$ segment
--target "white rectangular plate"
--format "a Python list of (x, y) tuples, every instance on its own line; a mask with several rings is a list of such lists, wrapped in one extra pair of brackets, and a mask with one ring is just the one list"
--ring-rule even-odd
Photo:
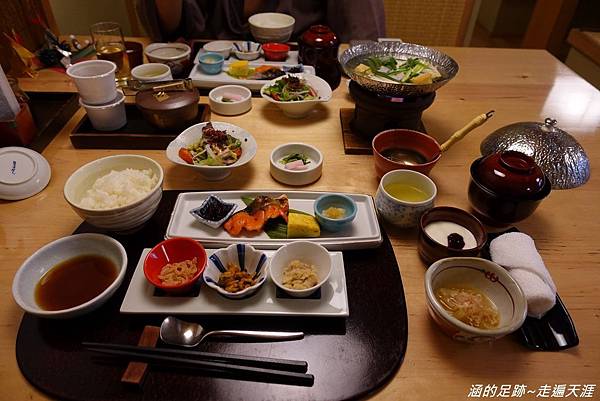
[[(222, 71), (218, 74), (212, 75), (204, 74), (196, 63), (190, 73), (188, 78), (191, 78), (194, 86), (202, 88), (213, 88), (224, 85), (240, 85), (252, 90), (260, 90), (269, 80), (238, 79), (230, 76), (224, 71)], [(250, 67), (256, 67), (265, 64), (277, 66), (293, 66), (297, 64), (271, 62), (265, 63), (260, 63), (250, 62)], [(304, 73), (315, 75), (315, 70), (313, 66), (304, 66)], [(226, 68), (227, 64), (223, 67)]]
[[(298, 59), (298, 50), (291, 50), (288, 52), (288, 56), (286, 60), (282, 62), (270, 61), (265, 60), (262, 50), (260, 57), (254, 60), (250, 60), (249, 62), (253, 63), (275, 65), (295, 65), (299, 64)], [(224, 61), (224, 65), (228, 65), (235, 61), (239, 61), (232, 50), (230, 57)], [(194, 64), (199, 64), (198, 57), (206, 52), (201, 48), (196, 55), (194, 59)]]
[[(284, 191), (221, 191), (219, 192), (191, 192), (179, 194), (166, 233), (166, 238), (181, 237), (190, 237), (200, 242), (206, 247), (221, 247), (240, 242), (247, 243), (262, 249), (276, 249), (283, 245), (294, 241), (307, 240), (306, 238), (282, 239), (272, 239), (264, 232), (248, 235), (245, 231), (239, 236), (233, 237), (222, 227), (215, 229), (198, 222), (189, 212), (199, 206), (212, 193), (227, 202), (238, 204), (236, 211), (244, 209), (245, 205), (242, 200), (242, 196), (254, 197), (260, 195), (276, 197), (287, 193), (290, 208), (312, 214), (314, 202), (324, 192)], [(382, 242), (382, 237), (372, 197), (360, 194), (347, 194), (357, 203), (357, 214), (353, 222), (341, 231), (333, 233), (322, 230), (320, 237), (308, 239), (312, 242), (318, 243), (331, 250), (377, 248)]]
[[(143, 270), (143, 262), (150, 248), (143, 250), (120, 309), (120, 313), (137, 314), (227, 315), (254, 315), (273, 316), (277, 315), (306, 316), (344, 317), (349, 315), (348, 300), (342, 252), (331, 252), (332, 262), (332, 271), (329, 279), (321, 288), (321, 299), (308, 299), (276, 298), (276, 285), (268, 278), (261, 289), (255, 294), (247, 299), (235, 300), (225, 298), (202, 282), (198, 297), (182, 297), (154, 296), (155, 287), (146, 280)], [(207, 249), (207, 254), (211, 255), (217, 249)], [(274, 251), (264, 251), (270, 259)]]

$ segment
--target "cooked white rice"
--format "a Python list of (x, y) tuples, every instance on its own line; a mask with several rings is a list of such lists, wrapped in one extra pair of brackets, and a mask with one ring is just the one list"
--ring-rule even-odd
[(151, 169), (143, 170), (129, 168), (121, 171), (117, 171), (113, 170), (109, 173), (97, 179), (82, 199), (80, 203), (81, 207), (95, 210), (116, 208), (130, 204), (142, 198), (148, 194), (158, 182), (158, 178)]

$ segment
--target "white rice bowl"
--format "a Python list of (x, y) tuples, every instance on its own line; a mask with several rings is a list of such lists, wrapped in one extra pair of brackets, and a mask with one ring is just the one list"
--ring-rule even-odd
[(64, 197), (76, 213), (89, 223), (97, 227), (109, 229), (113, 231), (127, 231), (139, 226), (151, 218), (158, 206), (162, 195), (163, 171), (160, 165), (152, 159), (144, 156), (124, 154), (120, 155), (110, 156), (95, 160), (81, 167), (72, 174), (64, 185)]

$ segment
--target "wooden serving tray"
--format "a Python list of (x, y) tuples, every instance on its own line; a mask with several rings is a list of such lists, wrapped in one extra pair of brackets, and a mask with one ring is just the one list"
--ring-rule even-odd
[[(368, 155), (372, 154), (372, 137), (356, 132), (352, 128), (350, 123), (354, 115), (354, 108), (340, 108), (340, 117), (342, 136), (345, 154), (361, 154)], [(421, 121), (418, 131), (426, 133), (425, 127)]]
[[(164, 191), (160, 205), (154, 216), (137, 232), (127, 235), (108, 233), (83, 223), (75, 232), (100, 232), (108, 234), (122, 243), (127, 251), (129, 263), (124, 282), (110, 300), (98, 310), (82, 317), (68, 320), (51, 320), (25, 314), (21, 323), (16, 342), (16, 357), (23, 375), (36, 387), (57, 399), (80, 400), (177, 400), (182, 401), (204, 399), (218, 400), (241, 399), (247, 401), (264, 400), (343, 400), (360, 398), (372, 393), (392, 378), (402, 363), (407, 344), (407, 312), (401, 277), (391, 244), (384, 232), (384, 243), (377, 249), (343, 251), (350, 315), (346, 318), (247, 316), (185, 316), (186, 320), (200, 322), (207, 330), (228, 329), (305, 331), (304, 339), (296, 341), (256, 343), (206, 341), (196, 350), (303, 360), (308, 361), (308, 372), (316, 377), (311, 387), (240, 380), (224, 377), (222, 373), (150, 367), (144, 385), (140, 388), (129, 388), (120, 381), (127, 362), (89, 352), (82, 347), (81, 342), (109, 342), (136, 345), (146, 325), (159, 326), (165, 315), (126, 315), (118, 313), (120, 306), (143, 248), (151, 247), (164, 238), (165, 231), (179, 191)], [(200, 291), (208, 289), (201, 286)]]
[[(145, 120), (142, 114), (134, 104), (126, 104), (127, 124), (123, 127), (116, 131), (100, 131), (93, 128), (86, 113), (70, 135), (71, 142), (75, 148), (90, 149), (166, 149), (167, 145), (181, 133), (182, 129), (158, 129)], [(210, 120), (210, 107), (206, 104), (199, 104), (197, 117), (188, 125), (192, 125)]]

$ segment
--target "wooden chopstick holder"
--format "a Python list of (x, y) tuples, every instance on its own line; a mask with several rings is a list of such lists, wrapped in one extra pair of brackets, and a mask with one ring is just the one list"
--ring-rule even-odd
[[(129, 363), (121, 378), (121, 382), (140, 386), (142, 385), (148, 370), (148, 364), (143, 362), (129, 362)], [(155, 347), (159, 338), (159, 327), (153, 326), (145, 326), (137, 346)]]

